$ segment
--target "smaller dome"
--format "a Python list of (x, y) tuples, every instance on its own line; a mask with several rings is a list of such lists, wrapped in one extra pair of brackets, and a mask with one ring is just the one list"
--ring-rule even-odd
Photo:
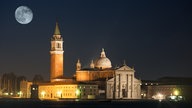
[(95, 67), (104, 69), (109, 68), (111, 68), (112, 67), (111, 62), (106, 56), (103, 48), (101, 54), (101, 55), (99, 59), (97, 61)]
[(93, 62), (93, 60), (91, 60), (90, 67), (90, 68), (94, 68), (95, 66)]

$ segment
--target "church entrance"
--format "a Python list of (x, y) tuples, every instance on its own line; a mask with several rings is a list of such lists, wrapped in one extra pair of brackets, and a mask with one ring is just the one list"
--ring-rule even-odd
[(126, 93), (125, 89), (122, 89), (122, 97), (127, 97), (127, 91)]

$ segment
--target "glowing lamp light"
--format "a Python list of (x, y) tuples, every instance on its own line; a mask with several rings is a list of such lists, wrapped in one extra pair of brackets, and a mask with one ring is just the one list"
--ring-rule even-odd
[(57, 91), (57, 96), (60, 97), (61, 97), (62, 92), (61, 91)]
[(160, 93), (158, 93), (157, 96), (159, 99), (163, 99), (163, 95)]
[(45, 91), (42, 91), (41, 94), (42, 98), (46, 97), (45, 96)]
[(61, 91), (58, 91), (57, 94), (60, 95), (61, 93)]
[(179, 95), (179, 91), (177, 90), (176, 90), (172, 93), (177, 96)]
[(23, 93), (24, 92), (20, 91), (16, 94), (18, 94), (20, 98), (22, 97)]
[(10, 94), (6, 92), (5, 94), (4, 92), (4, 95), (8, 95)]
[(42, 90), (41, 95), (45, 95), (45, 91), (43, 91)]
[(160, 101), (166, 98), (165, 97), (163, 94), (159, 93), (157, 93), (157, 94), (152, 97), (152, 98), (156, 99)]
[(78, 97), (80, 94), (80, 90), (78, 89), (77, 88), (75, 92)]
[(176, 96), (170, 96), (171, 99), (174, 100), (176, 99)]

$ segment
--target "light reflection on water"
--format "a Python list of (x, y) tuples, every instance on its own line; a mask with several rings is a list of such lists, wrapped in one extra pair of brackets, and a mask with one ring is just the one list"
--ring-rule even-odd
[(184, 102), (186, 101), (180, 102), (174, 102), (166, 101), (144, 100), (138, 100), (120, 101), (49, 101), (31, 100), (12, 100), (6, 99), (2, 100), (1, 98), (0, 103), (0, 108), (110, 108), (140, 108), (138, 107), (147, 108), (192, 108), (192, 102)]

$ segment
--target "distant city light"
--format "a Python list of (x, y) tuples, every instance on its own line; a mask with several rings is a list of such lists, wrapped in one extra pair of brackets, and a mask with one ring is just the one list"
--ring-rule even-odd
[(162, 93), (157, 93), (157, 94), (152, 97), (152, 98), (160, 101), (166, 98), (165, 97)]
[(171, 96), (169, 97), (173, 100), (176, 99), (176, 96)]
[(4, 95), (8, 95), (10, 94), (6, 92), (5, 94), (4, 92)]
[(158, 99), (162, 100), (163, 99), (163, 95), (160, 93), (157, 94)]
[(168, 99), (172, 101), (180, 101), (184, 100), (183, 97), (184, 96), (180, 96), (172, 95), (173, 96), (169, 96)]
[(20, 98), (22, 97), (23, 93), (24, 92), (20, 91), (16, 94), (18, 94)]
[(174, 90), (173, 94), (177, 96), (179, 95), (179, 91), (178, 90)]

